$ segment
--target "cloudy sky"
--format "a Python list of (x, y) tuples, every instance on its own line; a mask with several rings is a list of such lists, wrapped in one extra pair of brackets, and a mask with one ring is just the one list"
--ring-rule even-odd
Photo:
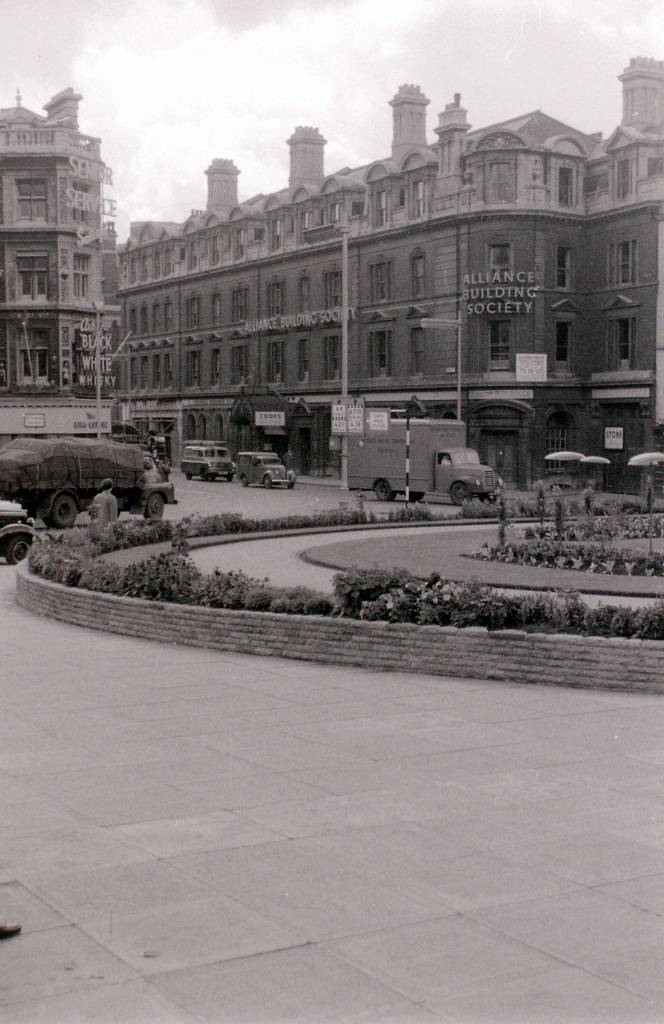
[(611, 132), (621, 117), (621, 87), (616, 77), (634, 55), (664, 58), (664, 4), (659, 0), (464, 0), (203, 0), (34, 0), (24, 4), (0, 0), (1, 107), (12, 106), (18, 86), (25, 106), (39, 113), (51, 95), (70, 85), (84, 95), (80, 111), (81, 130), (102, 138), (104, 160), (113, 168), (120, 239), (126, 238), (129, 220), (158, 219), (183, 220), (191, 209), (206, 205), (205, 169), (213, 157), (232, 158), (240, 169), (240, 199), (286, 186), (288, 173), (288, 138), (297, 124), (318, 126), (326, 138), (326, 172), (389, 155), (392, 111), (388, 103), (401, 83), (418, 83), (429, 98), (428, 131), (432, 141), (438, 113), (457, 91), (475, 128), (538, 108), (585, 131)]

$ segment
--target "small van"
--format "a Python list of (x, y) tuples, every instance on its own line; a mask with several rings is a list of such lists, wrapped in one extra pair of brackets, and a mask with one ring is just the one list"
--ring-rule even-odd
[(185, 444), (181, 462), (181, 471), (188, 480), (197, 475), (204, 480), (213, 480), (220, 476), (230, 482), (235, 474), (235, 467), (230, 455), (229, 449), (225, 445), (208, 441), (197, 441)]
[(242, 485), (258, 484), (268, 488), (276, 486), (285, 486), (289, 489), (293, 489), (295, 482), (295, 474), (292, 470), (288, 470), (275, 452), (239, 452), (237, 458), (238, 462), (237, 467), (238, 477)]

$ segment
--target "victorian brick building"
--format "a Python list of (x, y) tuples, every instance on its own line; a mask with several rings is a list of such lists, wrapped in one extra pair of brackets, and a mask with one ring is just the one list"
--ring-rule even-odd
[[(94, 434), (97, 430), (93, 349), (97, 309), (103, 317), (100, 325), (107, 330), (101, 362), (106, 392), (115, 381), (109, 354), (114, 323), (119, 330), (115, 237), (112, 227), (102, 228), (106, 201), (101, 193), (110, 176), (100, 157), (100, 139), (81, 133), (78, 124), (79, 94), (68, 88), (45, 104), (46, 117), (24, 108), (18, 93), (15, 107), (0, 110), (0, 442), (21, 435)], [(110, 426), (110, 399), (103, 403), (106, 426)]]
[[(634, 485), (625, 463), (633, 453), (654, 446), (664, 420), (664, 323), (662, 214), (664, 199), (664, 62), (636, 57), (619, 77), (623, 85), (623, 119), (609, 138), (586, 134), (538, 110), (480, 129), (472, 129), (458, 94), (439, 115), (433, 140), (426, 131), (427, 99), (416, 85), (403, 85), (391, 101), (394, 128), (390, 155), (362, 167), (327, 172), (324, 159), (325, 140), (316, 128), (298, 127), (290, 139), (290, 172), (287, 188), (240, 202), (237, 169), (231, 160), (214, 160), (207, 170), (209, 200), (183, 223), (135, 223), (121, 257), (121, 299), (125, 329), (132, 332), (122, 394), (123, 416), (171, 435), (174, 458), (185, 438), (226, 438), (234, 446), (291, 448), (300, 472), (335, 473), (337, 449), (330, 425), (330, 407), (341, 391), (341, 229), (347, 231), (349, 255), (349, 391), (374, 407), (398, 407), (414, 393), (435, 417), (454, 417), (460, 371), (462, 412), (470, 443), (514, 485), (525, 486), (547, 471), (544, 454), (568, 448), (612, 458), (607, 482), (615, 488)], [(450, 321), (434, 330), (422, 329), (426, 318)], [(460, 319), (461, 360), (458, 368), (455, 321)]]

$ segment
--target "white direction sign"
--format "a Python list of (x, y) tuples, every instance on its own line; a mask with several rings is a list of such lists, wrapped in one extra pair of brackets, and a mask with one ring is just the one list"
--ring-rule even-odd
[(347, 430), (347, 422), (346, 407), (345, 403), (333, 403), (331, 413), (331, 428), (332, 434), (346, 434)]
[(367, 424), (370, 432), (389, 432), (389, 414), (388, 410), (369, 410), (367, 418)]
[(364, 433), (364, 403), (363, 399), (351, 399), (347, 401), (347, 429), (348, 433)]

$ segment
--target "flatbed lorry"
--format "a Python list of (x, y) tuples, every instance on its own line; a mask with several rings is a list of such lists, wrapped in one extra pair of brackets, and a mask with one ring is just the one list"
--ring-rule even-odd
[(162, 519), (165, 504), (176, 504), (173, 484), (161, 478), (162, 474), (148, 469), (153, 460), (136, 446), (103, 439), (59, 437), (55, 438), (17, 438), (0, 450), (0, 498), (20, 503), (30, 517), (42, 520), (48, 527), (61, 528), (73, 526), (79, 512), (88, 508), (106, 478), (113, 480), (113, 493), (117, 499), (119, 509), (140, 514), (149, 519)]
[[(419, 501), (427, 494), (448, 495), (454, 504), (462, 504), (465, 499), (475, 497), (485, 500), (492, 500), (496, 494), (497, 478), (493, 468), (482, 464), (476, 451), (466, 446), (466, 426), (463, 422), (446, 420), (410, 419), (410, 460), (409, 487), (411, 500)], [(348, 489), (373, 490), (378, 500), (387, 501), (406, 491), (406, 419), (389, 419), (387, 430), (348, 435)]]

